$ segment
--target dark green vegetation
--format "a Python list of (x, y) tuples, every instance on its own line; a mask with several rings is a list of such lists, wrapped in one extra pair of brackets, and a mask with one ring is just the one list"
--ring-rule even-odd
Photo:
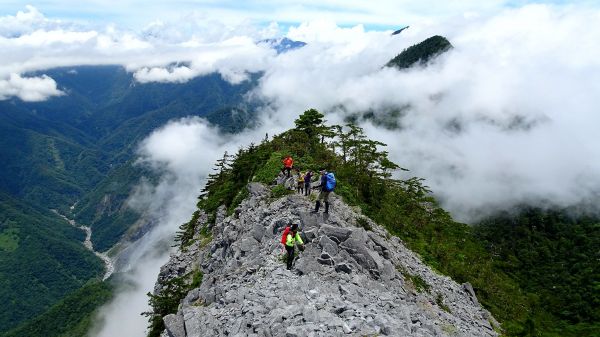
[(22, 321), (45, 311), (67, 294), (72, 292), (83, 286), (90, 279), (103, 273), (103, 263), (85, 248), (81, 243), (85, 236), (82, 231), (71, 226), (48, 210), (41, 208), (35, 208), (0, 192), (0, 298), (4, 306), (0, 313), (0, 321), (4, 330), (14, 327)]
[(514, 214), (504, 212), (484, 220), (476, 229), (476, 236), (480, 238), (494, 258), (499, 268), (515, 279), (524, 291), (528, 293), (531, 306), (527, 323), (533, 334), (542, 331), (549, 336), (591, 336), (600, 334), (600, 219), (596, 216), (582, 216), (570, 209), (556, 210), (544, 210), (528, 207), (522, 207)]
[(152, 312), (146, 312), (143, 314), (149, 318), (150, 325), (149, 328), (148, 337), (159, 337), (161, 333), (165, 328), (163, 320), (163, 317), (169, 314), (176, 313), (180, 302), (187, 294), (191, 290), (200, 286), (202, 282), (203, 275), (201, 271), (197, 270), (189, 275), (185, 275), (181, 277), (175, 278), (167, 282), (164, 286), (163, 290), (160, 294), (156, 295), (148, 293), (149, 298), (149, 303), (152, 308)]
[(61, 300), (41, 315), (23, 323), (19, 327), (4, 334), (3, 337), (20, 337), (24, 336), (33, 337), (62, 337), (85, 336), (93, 324), (94, 315), (98, 307), (108, 301), (112, 295), (112, 285), (107, 282), (94, 281), (73, 292)]
[(429, 38), (404, 50), (394, 58), (388, 62), (387, 66), (394, 66), (400, 69), (404, 69), (409, 68), (414, 65), (423, 65), (439, 55), (451, 49), (452, 47), (451, 43), (444, 37), (437, 35)]
[[(20, 323), (42, 313), (60, 300), (103, 272), (102, 262), (82, 246), (84, 232), (74, 228), (49, 209), (55, 209), (82, 224), (90, 225), (93, 230), (92, 239), (96, 250), (105, 251), (125, 236), (134, 239), (139, 233), (130, 228), (141, 216), (124, 205), (131, 190), (143, 175), (155, 178), (133, 163), (135, 152), (140, 141), (152, 131), (170, 120), (190, 116), (204, 116), (229, 131), (237, 130), (250, 122), (252, 108), (243, 104), (243, 95), (255, 85), (257, 76), (238, 85), (230, 85), (217, 74), (196, 78), (184, 84), (153, 83), (141, 84), (134, 81), (132, 74), (117, 66), (88, 66), (48, 70), (43, 72), (53, 78), (66, 94), (43, 102), (29, 103), (14, 99), (0, 101), (0, 255), (0, 303), (4, 304), (0, 317), (0, 333), (16, 327)], [(77, 201), (75, 209), (69, 208)]]
[[(413, 250), (419, 253), (425, 262), (440, 272), (451, 276), (458, 282), (471, 282), (480, 301), (501, 323), (507, 336), (597, 336), (599, 331), (598, 322), (598, 239), (599, 219), (562, 217), (559, 212), (552, 216), (528, 215), (492, 218), (479, 227), (472, 227), (453, 221), (450, 215), (438, 206), (421, 178), (399, 180), (391, 178), (391, 171), (402, 168), (388, 160), (386, 152), (381, 150), (385, 144), (367, 139), (360, 128), (354, 125), (328, 127), (324, 125), (323, 116), (317, 110), (307, 110), (296, 122), (296, 127), (258, 145), (252, 144), (232, 157), (225, 156), (218, 164), (198, 202), (199, 209), (209, 214), (209, 221), (213, 221), (217, 208), (224, 204), (231, 213), (241, 200), (239, 196), (248, 182), (255, 181), (271, 184), (281, 168), (281, 159), (289, 154), (294, 157), (296, 166), (304, 170), (325, 167), (336, 173), (338, 184), (336, 191), (347, 203), (360, 206), (364, 214), (385, 227), (393, 234), (399, 236)], [(193, 241), (199, 215), (199, 210), (190, 221), (182, 226), (178, 238), (183, 248)], [(420, 291), (427, 291), (428, 285), (417, 278), (406, 275)], [(496, 221), (504, 225), (495, 228)]]

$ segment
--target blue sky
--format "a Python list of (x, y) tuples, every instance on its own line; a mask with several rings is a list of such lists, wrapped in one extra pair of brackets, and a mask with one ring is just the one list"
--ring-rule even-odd
[(484, 1), (470, 0), (445, 1), (435, 0), (410, 1), (396, 0), (365, 1), (349, 0), (310, 0), (287, 2), (267, 0), (250, 0), (244, 1), (222, 0), (177, 0), (173, 1), (143, 0), (102, 1), (44, 0), (25, 3), (21, 1), (7, 0), (0, 3), (0, 16), (14, 15), (28, 4), (33, 6), (50, 18), (96, 25), (115, 24), (122, 28), (138, 30), (155, 21), (177, 21), (192, 13), (210, 19), (217, 19), (229, 24), (251, 23), (257, 25), (266, 25), (272, 22), (278, 22), (284, 27), (318, 19), (334, 21), (341, 26), (351, 26), (362, 23), (367, 30), (386, 30), (395, 29), (419, 21), (444, 18), (463, 15), (469, 13), (490, 14), (501, 11), (506, 8), (520, 7), (526, 4), (539, 3), (562, 5), (594, 5), (595, 1), (583, 0), (567, 1), (563, 0), (541, 1), (509, 0), (488, 0)]

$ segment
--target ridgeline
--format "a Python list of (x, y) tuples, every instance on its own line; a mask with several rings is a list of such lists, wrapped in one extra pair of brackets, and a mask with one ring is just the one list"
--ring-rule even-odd
[[(147, 314), (151, 323), (149, 336), (159, 336), (167, 324), (170, 329), (189, 329), (188, 324), (201, 330), (186, 314), (186, 310), (207, 319), (209, 313), (216, 315), (211, 321), (212, 333), (222, 334), (217, 313), (237, 309), (226, 304), (239, 303), (225, 284), (243, 272), (254, 282), (261, 282), (254, 274), (292, 280), (308, 287), (314, 278), (327, 275), (329, 282), (345, 280), (345, 270), (376, 288), (386, 261), (376, 258), (389, 249), (398, 259), (391, 259), (394, 271), (386, 271), (389, 281), (399, 285), (392, 301), (416, 302), (435, 307), (449, 315), (440, 321), (431, 318), (413, 320), (409, 317), (410, 324), (400, 323), (406, 318), (392, 308), (375, 324), (366, 324), (370, 313), (353, 308), (353, 314), (341, 326), (324, 328), (304, 325), (292, 316), (289, 321), (298, 337), (309, 330), (322, 333), (385, 334), (392, 331), (427, 334), (468, 335), (476, 328), (456, 313), (467, 306), (455, 306), (466, 293), (470, 293), (475, 314), (486, 332), (493, 335), (499, 332), (508, 336), (593, 336), (598, 330), (597, 310), (575, 310), (578, 320), (559, 315), (550, 305), (555, 302), (539, 301), (540, 287), (527, 286), (514, 270), (525, 266), (502, 260), (510, 254), (498, 255), (490, 243), (494, 240), (493, 226), (471, 226), (455, 222), (448, 213), (438, 206), (429, 189), (420, 178), (401, 180), (391, 178), (394, 170), (405, 170), (389, 160), (382, 143), (368, 139), (357, 125), (327, 126), (319, 112), (311, 108), (297, 119), (295, 128), (256, 145), (252, 144), (233, 155), (224, 154), (199, 198), (198, 209), (177, 235), (180, 250), (162, 270), (154, 293), (149, 295), (153, 310)], [(334, 216), (328, 219), (310, 217), (307, 213), (309, 198), (288, 195), (294, 193), (283, 184), (277, 184), (282, 158), (288, 154), (294, 156), (296, 168), (315, 171), (324, 167), (336, 174), (338, 184), (335, 191)], [(297, 220), (310, 238), (304, 260), (298, 260), (299, 275), (283, 274), (283, 262), (274, 261), (282, 223), (287, 220)], [(323, 232), (324, 226), (335, 226), (348, 229), (359, 236), (350, 246), (338, 237), (334, 251), (342, 256), (328, 254), (332, 262), (322, 261), (329, 235)], [(427, 270), (410, 263), (399, 252), (404, 245), (414, 251), (427, 266)], [(372, 265), (355, 255), (358, 241), (376, 251), (376, 257), (370, 250), (361, 256), (372, 256)], [(573, 287), (593, 287), (593, 278), (570, 278)], [(268, 186), (264, 193), (251, 193), (256, 184)], [(261, 316), (263, 324), (272, 324), (273, 315)], [(485, 311), (477, 311), (478, 302), (492, 314), (485, 319)], [(463, 284), (463, 293), (454, 293), (456, 282)], [(586, 269), (593, 277), (598, 268), (591, 265)], [(255, 268), (243, 257), (247, 255), (254, 257)], [(310, 311), (305, 313), (314, 321), (321, 319)], [(594, 305), (595, 295), (581, 301)], [(286, 214), (276, 219), (273, 214), (278, 209)], [(438, 279), (438, 273), (449, 275), (452, 279)], [(598, 223), (590, 220), (592, 229), (598, 230)], [(250, 244), (244, 237), (256, 234)], [(313, 286), (316, 292), (332, 290)], [(384, 244), (376, 248), (378, 239)], [(270, 289), (277, 293), (285, 289)], [(249, 332), (261, 330), (255, 326)], [(242, 326), (236, 331), (247, 331)], [(337, 266), (345, 263), (349, 268)], [(412, 286), (413, 292), (405, 291)], [(590, 240), (588, 247), (596, 241)]]

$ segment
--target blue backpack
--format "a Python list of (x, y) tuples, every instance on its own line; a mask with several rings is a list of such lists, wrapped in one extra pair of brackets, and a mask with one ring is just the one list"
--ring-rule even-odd
[(329, 192), (333, 191), (336, 186), (336, 180), (334, 175), (332, 172), (328, 172), (326, 175), (326, 183), (325, 190)]

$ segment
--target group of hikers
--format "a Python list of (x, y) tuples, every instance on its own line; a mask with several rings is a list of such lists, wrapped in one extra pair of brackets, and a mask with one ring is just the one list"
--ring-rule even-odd
[[(282, 170), (282, 174), (287, 175), (289, 179), (291, 176), (291, 171), (294, 170), (297, 176), (297, 185), (296, 189), (298, 193), (304, 194), (306, 196), (310, 195), (313, 188), (318, 189), (319, 193), (314, 208), (310, 213), (318, 213), (321, 206), (322, 201), (325, 207), (324, 213), (328, 215), (330, 206), (329, 199), (330, 194), (335, 189), (336, 181), (334, 174), (324, 169), (319, 170), (320, 176), (319, 185), (312, 186), (314, 173), (310, 170), (302, 174), (299, 169), (293, 166), (294, 162), (292, 156), (288, 156), (282, 160), (284, 166)], [(286, 250), (287, 269), (290, 270), (293, 264), (296, 243), (300, 250), (304, 251), (304, 244), (298, 231), (298, 224), (290, 222), (283, 232), (281, 242), (284, 246)]]
[(329, 212), (329, 194), (335, 189), (336, 181), (334, 174), (323, 168), (319, 171), (320, 175), (319, 185), (312, 186), (314, 173), (310, 170), (306, 171), (305, 173), (301, 173), (299, 169), (292, 166), (294, 162), (292, 156), (287, 156), (282, 161), (284, 166), (281, 171), (281, 172), (289, 178), (293, 169), (296, 173), (295, 175), (297, 183), (296, 188), (297, 193), (303, 194), (307, 196), (311, 194), (313, 188), (319, 189), (319, 194), (315, 206), (314, 213), (318, 212), (321, 205), (321, 201), (323, 201), (325, 206), (324, 214)]

